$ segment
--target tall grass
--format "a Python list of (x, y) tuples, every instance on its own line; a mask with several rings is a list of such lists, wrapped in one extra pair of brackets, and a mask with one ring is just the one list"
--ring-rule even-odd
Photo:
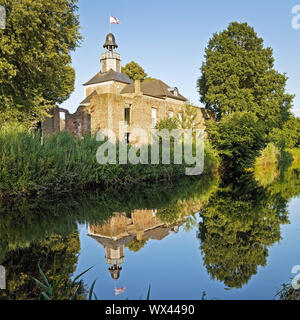
[(266, 186), (270, 184), (279, 177), (280, 173), (279, 167), (280, 155), (280, 151), (273, 143), (269, 143), (266, 148), (262, 150), (260, 156), (255, 160), (254, 169), (254, 175), (256, 180), (259, 181), (262, 186)]
[[(167, 165), (160, 164), (156, 165), (130, 164), (126, 165), (112, 164), (101, 165), (97, 162), (96, 155), (98, 147), (104, 142), (99, 142), (93, 137), (87, 136), (80, 141), (67, 133), (60, 133), (44, 137), (42, 144), (41, 137), (37, 132), (31, 133), (19, 126), (8, 126), (0, 128), (0, 197), (22, 195), (43, 195), (49, 193), (67, 192), (75, 188), (81, 188), (93, 185), (116, 186), (168, 180), (185, 175), (186, 166), (173, 164)], [(211, 170), (216, 164), (216, 157), (212, 150), (208, 149), (205, 156), (207, 170)]]
[(292, 164), (292, 168), (296, 168), (299, 169), (300, 165), (300, 148), (293, 148), (291, 149), (287, 149), (287, 152), (292, 156), (293, 160)]

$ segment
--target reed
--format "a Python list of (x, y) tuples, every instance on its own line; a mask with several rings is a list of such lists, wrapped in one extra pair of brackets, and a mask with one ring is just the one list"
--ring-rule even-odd
[[(73, 136), (63, 132), (42, 138), (38, 132), (29, 132), (20, 126), (11, 125), (0, 128), (0, 198), (15, 196), (43, 195), (51, 193), (62, 193), (77, 189), (88, 188), (92, 186), (119, 186), (139, 184), (145, 182), (149, 183), (172, 179), (185, 175), (186, 164), (172, 164), (166, 165), (161, 164), (156, 165), (148, 164), (127, 165), (111, 164), (100, 165), (97, 161), (96, 156), (97, 151), (102, 142), (96, 141), (95, 137), (87, 135), (83, 140), (78, 140)], [(217, 166), (217, 159), (213, 150), (208, 147), (205, 154), (205, 164), (207, 173)]]

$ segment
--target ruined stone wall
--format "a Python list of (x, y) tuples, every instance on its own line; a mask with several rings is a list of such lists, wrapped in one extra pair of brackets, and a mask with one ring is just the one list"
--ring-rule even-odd
[(64, 112), (67, 110), (63, 109), (62, 109), (57, 106), (48, 111), (48, 112), (50, 116), (45, 119), (42, 123), (42, 128), (43, 134), (47, 135), (60, 132), (60, 111), (63, 110), (62, 112)]
[(90, 112), (88, 107), (80, 106), (74, 114), (70, 114), (66, 115), (66, 131), (71, 134), (74, 134), (78, 137), (82, 137), (87, 134), (91, 132), (91, 119)]

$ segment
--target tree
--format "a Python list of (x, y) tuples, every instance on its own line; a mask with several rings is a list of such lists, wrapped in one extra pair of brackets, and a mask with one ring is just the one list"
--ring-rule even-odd
[(51, 106), (67, 99), (74, 89), (75, 72), (71, 65), (71, 58), (70, 53), (79, 45), (81, 38), (79, 31), (79, 20), (76, 14), (77, 6), (77, 0), (25, 0), (21, 1), (11, 0), (1, 0), (1, 4), (5, 6), (7, 19), (6, 24), (6, 29), (0, 31), (0, 125), (9, 120), (16, 120), (31, 124), (32, 120), (42, 120)]
[(271, 133), (270, 136), (270, 140), (280, 147), (285, 148), (285, 147), (290, 148), (299, 147), (300, 145), (300, 118), (295, 117), (291, 116), (289, 120), (284, 124), (282, 129), (278, 128), (274, 128)]
[[(39, 286), (34, 282), (33, 278), (40, 279), (38, 264), (49, 280), (59, 283), (57, 290), (61, 295), (72, 281), (71, 276), (76, 269), (76, 265), (78, 261), (78, 254), (80, 250), (80, 245), (79, 236), (76, 230), (67, 235), (51, 235), (40, 241), (32, 241), (29, 245), (22, 248), (16, 248), (8, 251), (3, 262), (7, 272), (7, 290), (0, 290), (0, 299), (7, 300), (32, 300), (39, 299), (41, 290)], [(85, 299), (83, 284), (82, 282), (76, 282), (79, 288), (77, 298), (79, 300)], [(56, 270), (54, 273), (54, 266)]]
[(161, 120), (156, 124), (155, 129), (160, 130), (166, 129), (166, 130), (170, 131), (174, 130), (179, 129), (179, 124), (177, 119), (169, 117), (167, 117)]
[(198, 113), (196, 109), (197, 107), (192, 104), (188, 102), (184, 106), (181, 110), (181, 117), (177, 116), (178, 121), (181, 128), (184, 129), (192, 129), (197, 128), (203, 125), (203, 123), (199, 121), (198, 121), (197, 117)]
[(257, 118), (252, 112), (237, 112), (232, 114), (218, 122), (211, 120), (207, 122), (207, 129), (210, 141), (217, 150), (222, 158), (224, 167), (227, 169), (237, 172), (249, 168), (253, 165), (255, 158), (259, 156), (259, 152), (265, 145), (265, 137), (261, 122)]
[(144, 69), (138, 64), (135, 62), (133, 61), (129, 63), (124, 67), (122, 67), (122, 73), (126, 74), (130, 79), (135, 80), (139, 80), (144, 81), (147, 77), (147, 73), (145, 73)]
[(274, 63), (273, 52), (270, 47), (264, 48), (263, 43), (263, 39), (258, 37), (257, 33), (246, 23), (242, 23), (232, 22), (227, 29), (219, 33), (215, 33), (210, 40), (205, 52), (205, 61), (202, 65), (201, 72), (202, 74), (198, 81), (198, 86), (201, 102), (204, 103), (206, 108), (216, 112), (217, 121), (221, 119), (225, 116), (238, 111), (245, 111), (252, 112), (260, 119), (264, 121), (265, 130), (268, 132), (275, 127), (281, 127), (290, 115), (290, 110), (292, 106), (293, 96), (285, 93), (287, 79), (286, 75), (281, 74), (274, 69)]
[(141, 250), (146, 244), (148, 240), (146, 239), (138, 240), (135, 238), (129, 242), (126, 246), (129, 250), (133, 252), (137, 252)]

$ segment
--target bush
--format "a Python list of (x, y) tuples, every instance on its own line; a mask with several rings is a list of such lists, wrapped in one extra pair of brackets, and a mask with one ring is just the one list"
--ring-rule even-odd
[(207, 128), (209, 139), (218, 152), (222, 160), (222, 163), (225, 168), (234, 171), (241, 171), (252, 166), (256, 157), (259, 155), (259, 151), (264, 147), (265, 143), (264, 131), (261, 124), (253, 113), (247, 112), (237, 112), (224, 118), (220, 122), (210, 121), (207, 122)]

